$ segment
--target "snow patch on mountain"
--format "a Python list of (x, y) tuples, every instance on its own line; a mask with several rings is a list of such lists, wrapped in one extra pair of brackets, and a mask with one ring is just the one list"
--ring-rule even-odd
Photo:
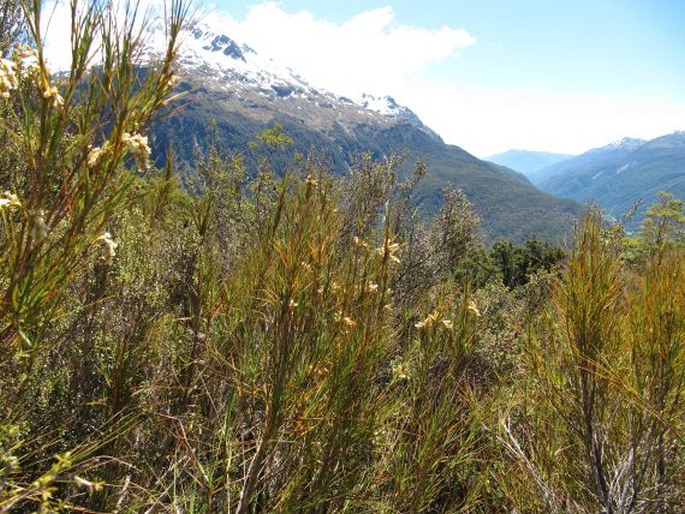
[(617, 175), (635, 166), (636, 162), (637, 161), (632, 161), (620, 166), (616, 169), (616, 173)]
[(384, 115), (391, 116), (401, 116), (407, 109), (398, 105), (393, 98), (389, 96), (379, 97), (367, 94), (362, 94), (357, 103), (363, 107), (377, 112)]

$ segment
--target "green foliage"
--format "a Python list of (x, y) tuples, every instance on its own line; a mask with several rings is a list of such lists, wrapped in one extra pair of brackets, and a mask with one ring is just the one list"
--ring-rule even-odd
[(565, 256), (563, 250), (537, 238), (533, 238), (525, 242), (523, 246), (515, 246), (510, 240), (502, 240), (495, 243), (490, 253), (490, 258), (500, 273), (504, 284), (510, 288), (520, 287), (529, 282), (531, 276), (537, 273), (551, 271)]
[(516, 398), (500, 422), (499, 438), (504, 448), (530, 480), (527, 485), (519, 482), (517, 500), (547, 512), (676, 512), (683, 499), (683, 467), (681, 434), (683, 415), (682, 395), (685, 387), (683, 333), (683, 260), (679, 251), (648, 262), (643, 273), (636, 275), (622, 268), (619, 248), (603, 230), (598, 212), (591, 212), (579, 228), (567, 270), (557, 282), (547, 318), (542, 318), (531, 333), (530, 345), (525, 361), (528, 369)]
[(623, 255), (625, 261), (634, 266), (643, 267), (648, 260), (685, 246), (685, 218), (683, 201), (666, 192), (659, 192), (659, 203), (655, 204), (647, 210), (640, 233), (634, 236), (625, 238), (625, 249)]
[(280, 147), (285, 147), (292, 146), (294, 142), (293, 139), (284, 133), (282, 124), (277, 124), (272, 127), (265, 130), (257, 136), (257, 140), (262, 144), (273, 149)]
[[(4, 143), (0, 176), (3, 186), (0, 243), (3, 252), (0, 258), (0, 369), (9, 379), (3, 386), (3, 416), (14, 426), (29, 425), (31, 451), (19, 459), (22, 478), (36, 477), (29, 488), (8, 487), (0, 500), (4, 508), (26, 503), (51, 508), (54, 483), (75, 467), (80, 459), (62, 457), (54, 467), (42, 471), (40, 461), (31, 469), (31, 453), (39, 455), (73, 443), (72, 450), (87, 438), (89, 429), (70, 433), (68, 424), (50, 425), (61, 416), (75, 415), (74, 408), (89, 409), (72, 403), (78, 385), (59, 366), (62, 357), (77, 366), (70, 371), (77, 371), (93, 342), (85, 339), (84, 346), (62, 353), (80, 320), (71, 309), (81, 299), (72, 292), (97, 261), (96, 269), (106, 266), (116, 255), (117, 244), (107, 229), (110, 221), (126, 202), (133, 182), (130, 161), (143, 171), (150, 151), (142, 132), (155, 114), (172, 99), (173, 62), (177, 51), (177, 38), (187, 11), (182, 2), (172, 2), (168, 11), (168, 52), (144, 81), (140, 81), (135, 63), (141, 44), (140, 27), (134, 25), (136, 6), (127, 5), (127, 17), (123, 24), (113, 6), (94, 1), (73, 9), (71, 22), (74, 32), (71, 69), (68, 76), (56, 78), (50, 74), (43, 55), (40, 2), (21, 2), (26, 28), (37, 48), (14, 47), (9, 61), (3, 61), (3, 96), (0, 114), (0, 138)], [(101, 354), (109, 366), (105, 378), (118, 395), (123, 391), (122, 377), (130, 363), (126, 340), (121, 340), (112, 360)], [(103, 43), (103, 62), (98, 72), (87, 68), (97, 39)], [(115, 397), (113, 413), (118, 413), (119, 396)], [(139, 332), (128, 335), (137, 341)], [(42, 426), (47, 431), (45, 437), (40, 435)], [(51, 413), (50, 402), (58, 402)]]
[[(679, 244), (655, 245), (640, 267), (623, 265), (620, 231), (605, 232), (595, 211), (579, 226), (568, 262), (559, 264), (560, 250), (534, 239), (520, 247), (502, 241), (489, 253), (479, 237), (479, 219), (462, 190), (448, 190), (443, 210), (430, 223), (417, 216), (413, 201), (430, 173), (420, 160), (407, 175), (404, 160), (363, 154), (342, 179), (319, 161), (281, 152), (285, 136), (278, 128), (267, 139), (278, 144), (251, 175), (245, 156), (215, 144), (195, 155), (193, 181), (180, 179), (170, 158), (164, 170), (142, 170), (141, 131), (173, 92), (159, 81), (173, 70), (173, 46), (156, 75), (132, 78), (126, 58), (136, 38), (125, 30), (122, 46), (110, 48), (119, 59), (94, 74), (86, 70), (59, 83), (60, 97), (45, 98), (32, 77), (22, 79), (3, 106), (0, 136), (11, 142), (1, 153), (0, 256), (0, 511), (85, 512), (592, 512), (673, 512), (685, 501), (683, 444), (685, 375), (685, 261)], [(642, 236), (648, 241), (674, 240), (677, 201), (667, 197)], [(184, 7), (174, 2), (171, 27), (183, 21)], [(98, 15), (81, 25), (108, 32)], [(101, 110), (115, 95), (122, 109)], [(37, 77), (53, 80), (38, 64)]]
[(674, 198), (672, 194), (665, 192), (659, 192), (659, 202), (648, 209), (645, 216), (640, 236), (642, 246), (660, 253), (664, 251), (667, 246), (678, 246), (682, 247), (685, 243), (685, 204), (683, 200)]

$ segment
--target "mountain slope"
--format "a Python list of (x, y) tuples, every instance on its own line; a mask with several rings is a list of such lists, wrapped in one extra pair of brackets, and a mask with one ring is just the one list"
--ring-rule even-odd
[(162, 159), (166, 147), (171, 145), (182, 161), (189, 161), (195, 147), (205, 148), (211, 132), (217, 143), (231, 150), (249, 154), (249, 143), (265, 129), (281, 123), (286, 134), (295, 139), (295, 150), (302, 153), (316, 152), (329, 162), (334, 172), (344, 174), (354, 156), (370, 151), (376, 158), (396, 152), (407, 156), (404, 172), (408, 174), (414, 161), (421, 156), (430, 171), (419, 186), (417, 197), (420, 210), (428, 214), (436, 212), (442, 200), (442, 191), (447, 187), (463, 187), (481, 217), (485, 236), (490, 240), (505, 237), (520, 241), (535, 235), (551, 240), (560, 240), (579, 211), (579, 206), (571, 201), (557, 199), (534, 188), (524, 176), (510, 169), (482, 161), (457, 146), (447, 145), (409, 109), (399, 105), (390, 97), (378, 98), (365, 95), (355, 100), (338, 96), (312, 86), (291, 70), (261, 57), (252, 49), (206, 27), (195, 27), (190, 33), (180, 57), (180, 89), (187, 91), (185, 107), (156, 125), (153, 134), (158, 159)]
[(536, 172), (542, 169), (555, 164), (566, 159), (573, 157), (572, 155), (546, 152), (513, 149), (505, 152), (488, 157), (488, 161), (516, 170), (524, 174), (535, 184)]
[(629, 224), (629, 228), (637, 228), (647, 208), (656, 202), (658, 191), (668, 191), (681, 198), (685, 197), (685, 132), (677, 132), (648, 141), (627, 138), (607, 146), (589, 151), (575, 158), (564, 161), (540, 171), (549, 174), (549, 178), (541, 183), (540, 188), (553, 194), (581, 202), (596, 201), (611, 215), (619, 219), (634, 207), (637, 202), (642, 202), (634, 218)]

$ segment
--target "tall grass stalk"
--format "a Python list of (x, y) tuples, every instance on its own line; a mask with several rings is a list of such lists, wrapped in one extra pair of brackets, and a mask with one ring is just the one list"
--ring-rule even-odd
[(504, 417), (501, 440), (506, 450), (535, 480), (537, 493), (531, 491), (532, 502), (550, 511), (626, 513), (631, 512), (674, 512), (683, 496), (679, 485), (683, 472), (682, 448), (683, 384), (682, 262), (676, 254), (652, 256), (638, 274), (622, 266), (615, 239), (603, 230), (599, 213), (591, 211), (579, 227), (568, 267), (557, 285), (550, 317), (533, 331), (528, 359), (534, 379), (522, 393), (522, 403)]

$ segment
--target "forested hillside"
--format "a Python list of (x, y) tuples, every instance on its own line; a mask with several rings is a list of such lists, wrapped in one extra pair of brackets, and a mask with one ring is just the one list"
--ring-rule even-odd
[(585, 153), (579, 156), (540, 170), (539, 186), (546, 192), (582, 202), (596, 202), (611, 216), (621, 220), (626, 214), (633, 213), (626, 225), (632, 230), (638, 230), (648, 209), (658, 202), (658, 192), (665, 191), (679, 197), (685, 196), (685, 132), (676, 132), (647, 141), (626, 139)]

